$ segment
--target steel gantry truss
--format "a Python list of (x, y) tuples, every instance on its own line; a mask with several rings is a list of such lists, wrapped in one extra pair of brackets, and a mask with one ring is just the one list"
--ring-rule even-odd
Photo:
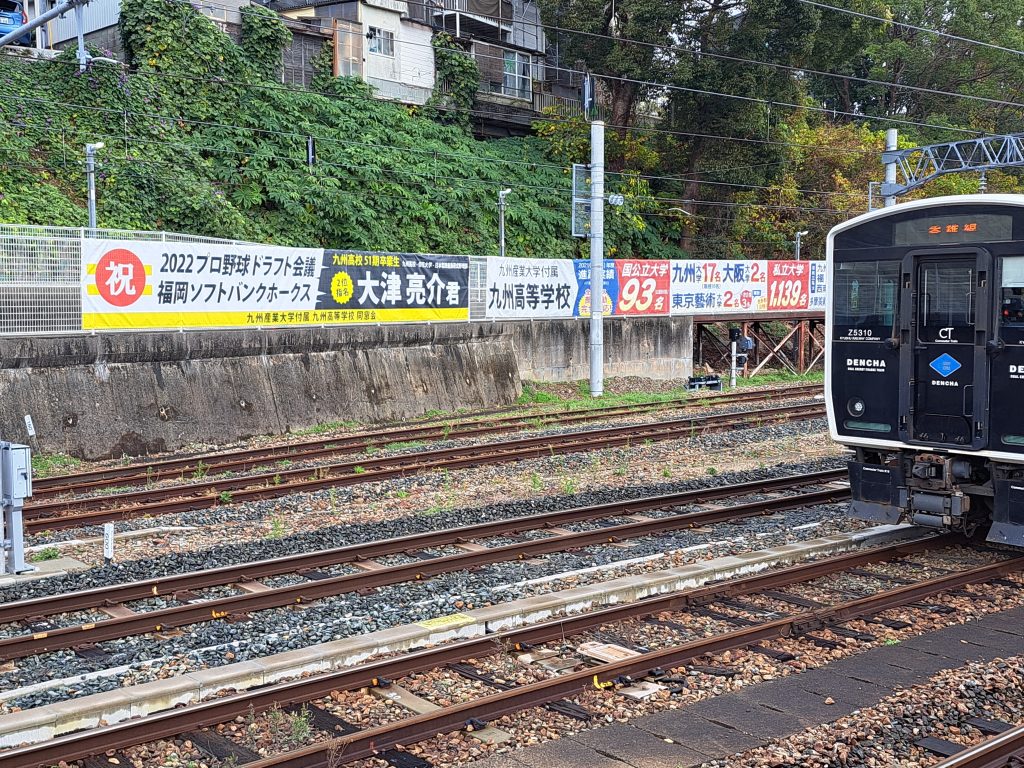
[(881, 184), (881, 194), (885, 197), (893, 197), (904, 194), (941, 175), (960, 172), (981, 172), (1024, 165), (1024, 134), (1010, 134), (971, 139), (900, 150), (887, 150), (882, 156), (884, 165), (895, 164), (903, 183), (885, 182)]

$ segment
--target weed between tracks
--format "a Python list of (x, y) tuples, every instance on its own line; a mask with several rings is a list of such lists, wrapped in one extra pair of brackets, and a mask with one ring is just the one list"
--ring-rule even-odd
[(40, 562), (52, 560), (59, 558), (61, 555), (60, 549), (54, 546), (50, 546), (44, 548), (33, 554), (29, 559), (33, 562)]
[(320, 435), (344, 429), (354, 429), (360, 426), (360, 423), (356, 421), (334, 421), (330, 422), (326, 422), (298, 430), (293, 431), (292, 434), (299, 437)]
[(82, 460), (65, 454), (58, 453), (56, 454), (32, 454), (31, 461), (33, 476), (37, 478), (44, 478), (52, 475), (78, 471), (83, 464)]

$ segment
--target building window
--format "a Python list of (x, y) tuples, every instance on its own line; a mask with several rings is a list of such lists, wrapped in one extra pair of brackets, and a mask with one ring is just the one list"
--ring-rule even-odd
[(529, 55), (515, 51), (504, 50), (503, 95), (525, 99), (530, 99), (532, 95), (531, 60)]
[(370, 26), (368, 36), (369, 40), (368, 45), (368, 52), (390, 57), (394, 57), (394, 48), (395, 38), (393, 32), (379, 28)]

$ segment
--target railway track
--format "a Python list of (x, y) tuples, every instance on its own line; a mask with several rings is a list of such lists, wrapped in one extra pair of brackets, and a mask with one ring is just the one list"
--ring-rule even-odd
[(285, 469), (270, 473), (202, 480), (194, 483), (153, 487), (139, 490), (67, 499), (34, 499), (23, 510), (26, 533), (37, 533), (146, 516), (164, 515), (214, 507), (220, 504), (271, 498), (416, 474), (431, 470), (461, 468), (674, 439), (679, 439), (740, 428), (749, 428), (786, 421), (819, 418), (825, 415), (823, 404), (799, 404), (708, 416), (675, 419), (646, 425), (602, 428), (555, 435), (521, 438), (511, 441), (414, 452), (378, 458), (368, 457), (311, 468)]
[[(0, 753), (4, 768), (35, 768), (105, 754), (125, 765), (124, 750), (160, 739), (176, 738), (201, 739), (204, 729), (279, 707), (309, 706), (315, 728), (335, 734), (283, 754), (260, 758), (238, 742), (235, 763), (250, 768), (332, 768), (393, 750), (414, 760), (403, 748), (441, 734), (481, 725), (534, 707), (556, 707), (587, 720), (586, 696), (615, 696), (616, 686), (642, 679), (671, 682), (672, 671), (706, 656), (746, 647), (772, 655), (766, 643), (795, 635), (816, 643), (829, 642), (822, 632), (869, 641), (872, 635), (842, 626), (853, 620), (894, 624), (880, 614), (890, 609), (913, 605), (926, 609), (925, 601), (969, 585), (981, 585), (1024, 570), (1024, 556), (977, 564), (952, 557), (952, 564), (935, 555), (947, 544), (942, 536), (844, 555), (483, 637), (444, 645), (321, 676), (268, 686), (143, 718), (68, 735)], [(314, 703), (340, 692), (399, 684), (409, 675), (431, 671), (483, 680), (495, 691), (489, 695), (465, 697), (451, 705), (363, 730)], [(612, 660), (587, 659), (573, 640), (617, 630), (623, 638), (632, 622), (654, 622), (678, 639), (654, 650), (636, 650)], [(479, 670), (480, 665), (525, 649), (553, 653), (572, 661), (561, 669), (550, 667), (534, 681), (518, 685), (503, 683)], [(694, 617), (715, 617), (715, 627), (703, 636), (691, 638), (686, 622)], [(1005, 765), (1001, 763), (960, 762), (956, 768)], [(212, 731), (228, 746), (237, 743)], [(859, 594), (851, 584), (864, 580)], [(913, 560), (928, 553), (926, 564)], [(578, 696), (583, 704), (564, 700)]]
[[(293, 605), (404, 582), (421, 580), (449, 572), (604, 544), (847, 499), (844, 470), (829, 470), (801, 476), (792, 476), (513, 518), (287, 557), (0, 605), (0, 626), (24, 622), (32, 631), (0, 640), (1, 661), (222, 619), (234, 619), (258, 611)], [(643, 517), (641, 513), (795, 489), (794, 494), (660, 517)], [(400, 553), (411, 554), (444, 545), (457, 545), (463, 552), (386, 567), (372, 559)], [(44, 619), (87, 609), (111, 615), (110, 619), (60, 627)], [(548, 536), (489, 548), (473, 542), (526, 531), (544, 531)], [(136, 613), (125, 604), (157, 596), (167, 596), (182, 605)], [(257, 579), (293, 573), (307, 577), (303, 583), (273, 588), (261, 583)], [(203, 601), (192, 590), (233, 585), (240, 594)], [(562, 525), (610, 518), (611, 526), (575, 532), (557, 527)], [(319, 569), (349, 564), (361, 569), (355, 573), (334, 576)]]
[(106, 488), (148, 484), (159, 481), (196, 475), (213, 475), (228, 472), (244, 472), (285, 462), (317, 460), (345, 454), (365, 452), (395, 444), (471, 438), (550, 426), (575, 424), (622, 416), (640, 415), (657, 411), (680, 410), (724, 404), (754, 403), (813, 396), (821, 392), (821, 385), (808, 385), (765, 391), (702, 394), (666, 401), (594, 408), (585, 410), (559, 410), (530, 415), (518, 414), (494, 417), (483, 423), (473, 418), (392, 428), (357, 434), (251, 449), (196, 455), (40, 478), (34, 481), (34, 499), (97, 491)]
[(934, 768), (1020, 768), (1024, 763), (1024, 725), (1006, 731), (972, 747), (967, 748), (935, 765)]

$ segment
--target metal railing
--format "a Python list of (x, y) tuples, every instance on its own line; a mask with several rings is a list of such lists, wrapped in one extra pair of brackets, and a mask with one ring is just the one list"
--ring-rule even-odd
[(233, 244), (240, 241), (167, 232), (97, 229), (5, 224), (0, 224), (0, 335), (62, 333), (82, 333), (82, 243), (87, 238)]
[[(30, 225), (0, 224), (0, 335), (95, 333), (82, 330), (83, 241), (93, 238), (192, 243), (249, 244), (242, 241), (169, 232), (77, 228)], [(470, 260), (469, 320), (482, 320), (486, 313), (486, 257), (472, 256)]]
[(535, 111), (540, 112), (545, 109), (555, 108), (560, 115), (567, 117), (581, 117), (585, 114), (581, 99), (577, 98), (570, 98), (537, 91), (533, 95), (533, 107)]

